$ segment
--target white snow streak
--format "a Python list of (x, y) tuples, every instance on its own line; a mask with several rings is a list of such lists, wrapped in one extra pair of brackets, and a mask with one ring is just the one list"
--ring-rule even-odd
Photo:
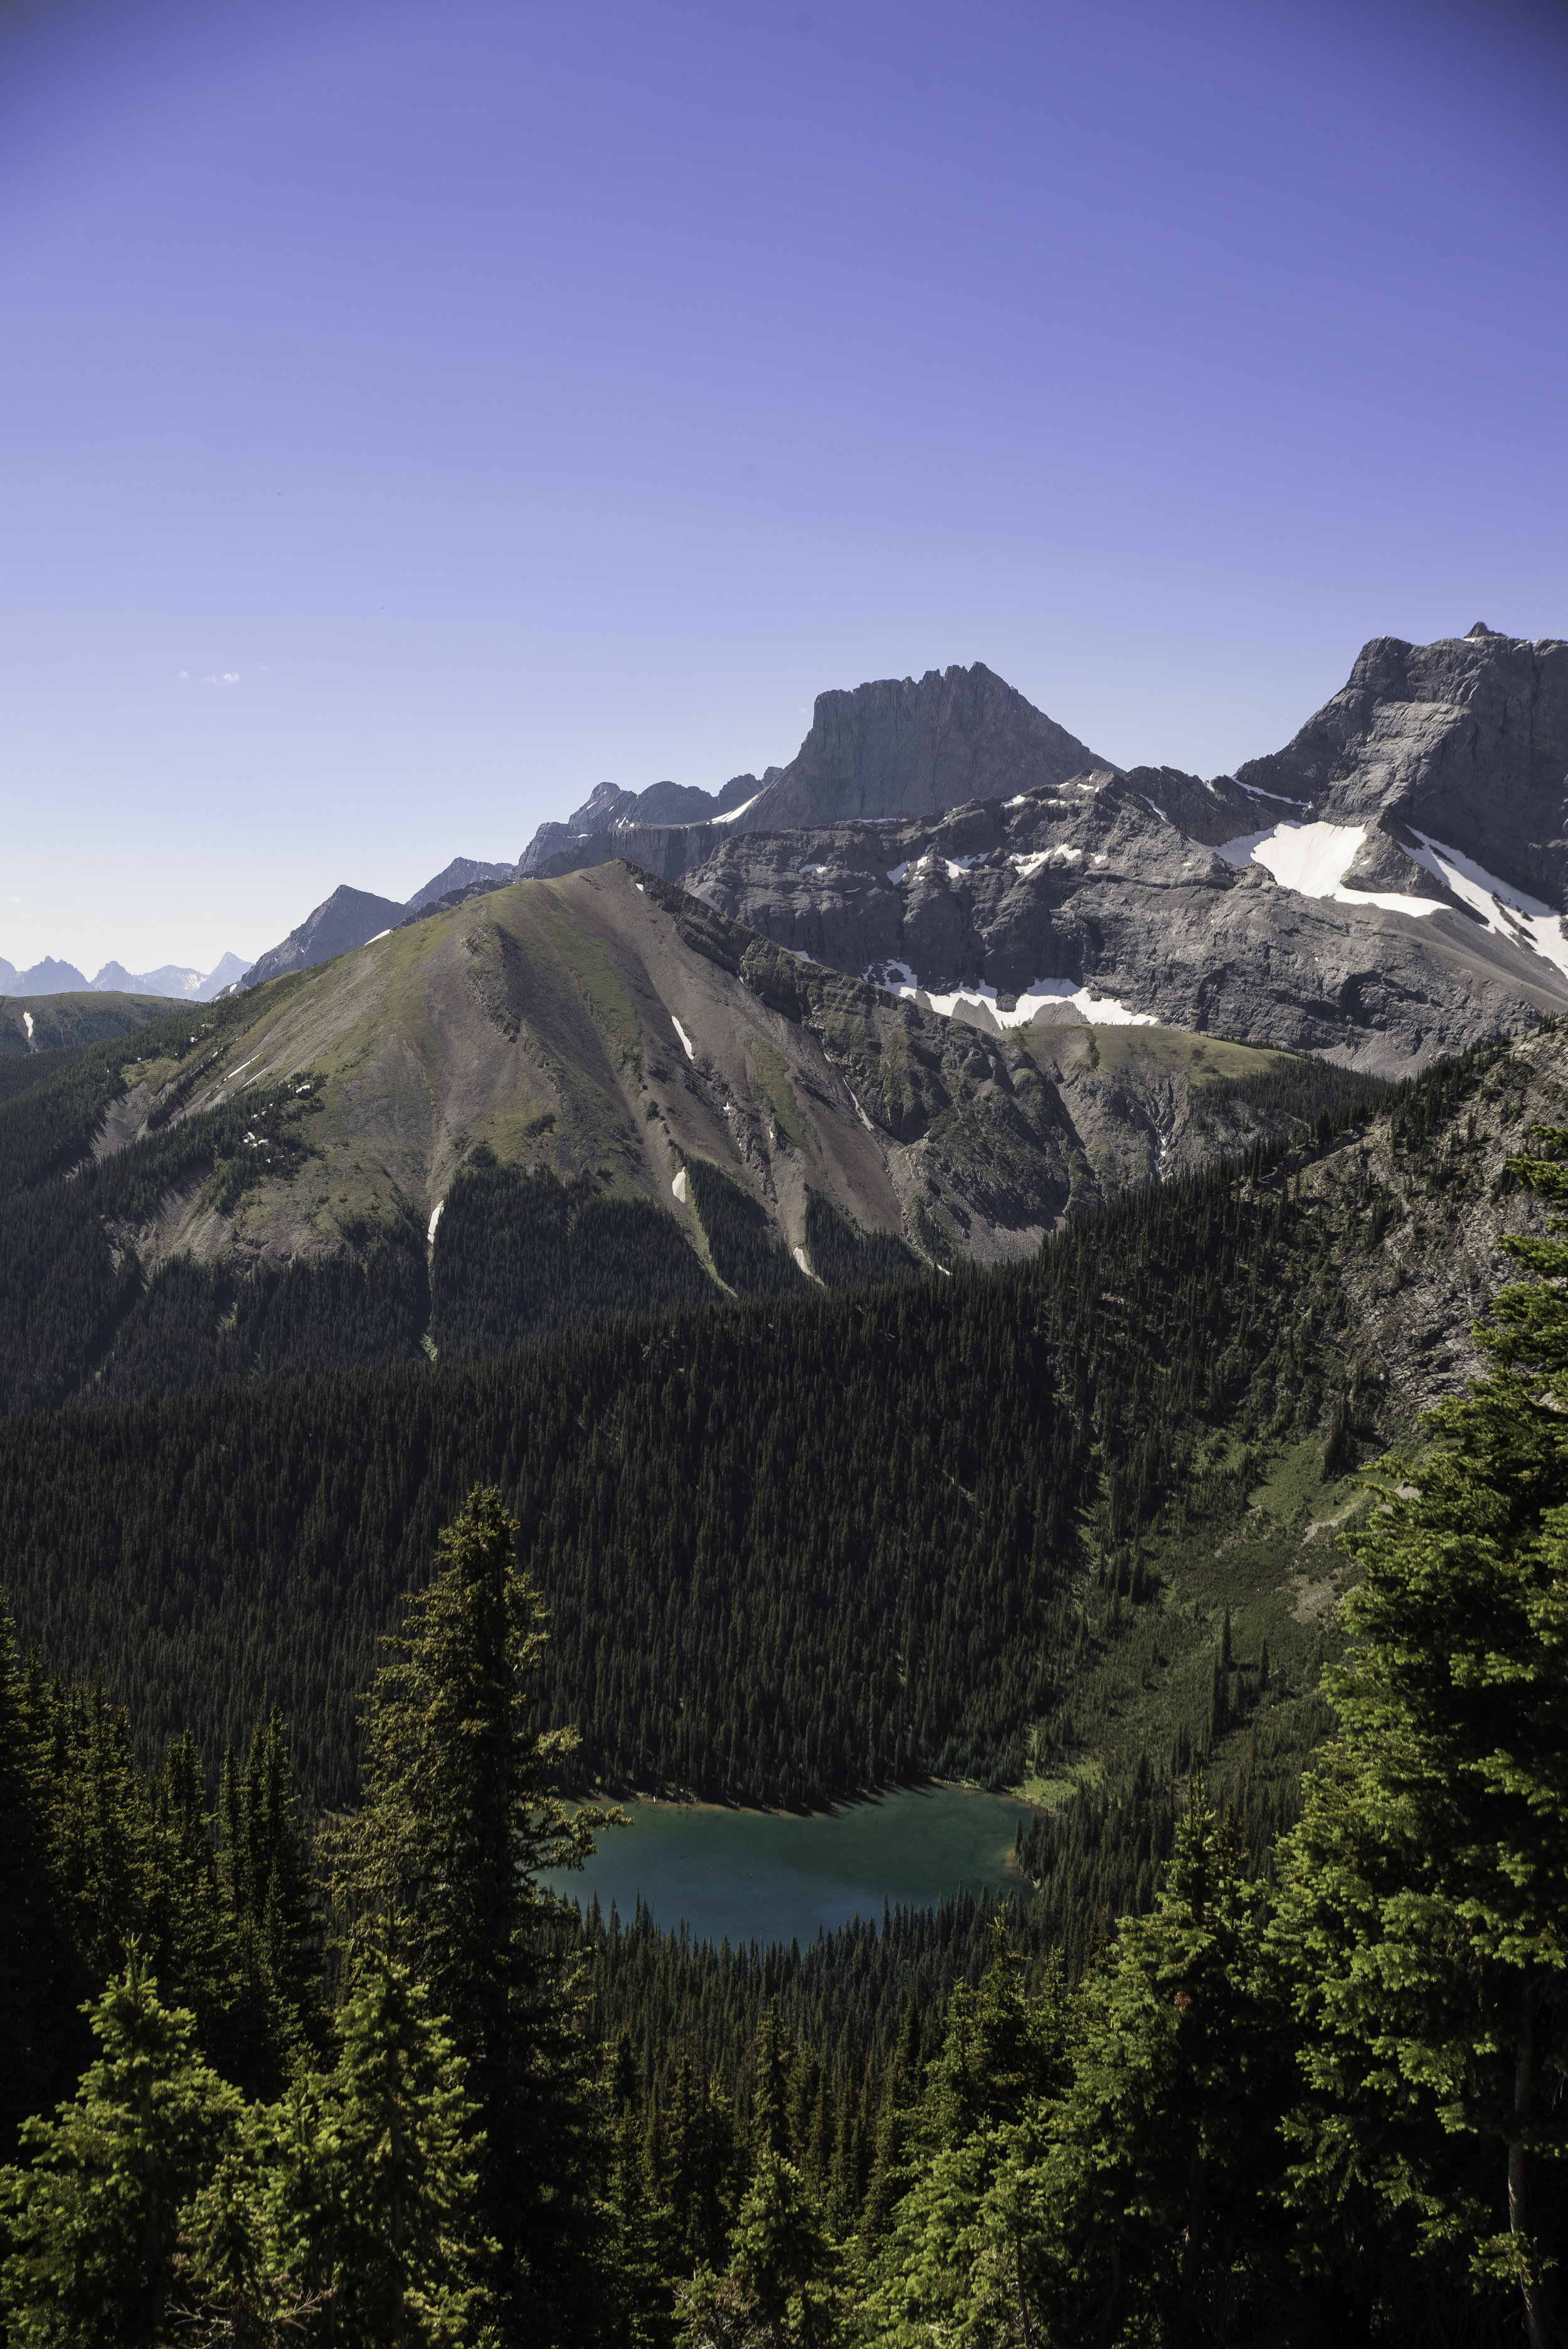
[(678, 1171), (672, 1183), (672, 1193), (676, 1199), (685, 1205), (687, 1199), (687, 1171), (683, 1167)]
[(890, 883), (895, 885), (901, 885), (906, 878), (913, 860), (906, 860), (893, 868), (888, 869), (887, 877)]
[(679, 1019), (672, 1015), (673, 1025), (688, 1058), (695, 1063), (696, 1057), (694, 1046), (686, 1031)]
[(29, 1050), (34, 1049), (34, 1019), (30, 1012), (24, 1011), (23, 1016), (28, 1044)]
[(1568, 940), (1564, 937), (1562, 919), (1543, 902), (1498, 879), (1471, 859), (1419, 832), (1415, 836), (1423, 843), (1416, 860), (1445, 883), (1457, 897), (1482, 916), (1490, 930), (1540, 953), (1568, 975)]
[(433, 1247), (438, 1228), (446, 1203), (444, 1197), (436, 1204), (430, 1217), (428, 1229), (428, 1246)]
[(759, 792), (739, 806), (732, 810), (710, 819), (715, 824), (727, 824), (736, 821), (756, 803), (758, 799), (763, 794)]
[(392, 934), (390, 926), (372, 936), (366, 943), (375, 943)]

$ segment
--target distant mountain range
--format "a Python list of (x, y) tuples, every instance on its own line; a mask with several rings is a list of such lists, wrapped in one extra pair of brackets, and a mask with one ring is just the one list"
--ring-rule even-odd
[(252, 966), (230, 951), (209, 973), (171, 963), (144, 974), (131, 974), (118, 960), (106, 963), (92, 980), (69, 963), (48, 957), (21, 973), (7, 960), (0, 957), (0, 997), (34, 998), (72, 992), (117, 992), (207, 1002), (243, 978)]
[(137, 976), (110, 962), (93, 978), (50, 958), (20, 974), (0, 961), (0, 994), (27, 999), (90, 989), (203, 1001), (322, 963), (497, 887), (626, 860), (810, 959), (996, 1033), (1036, 1017), (1163, 1026), (1315, 1053), (1376, 1074), (1406, 1073), (1441, 1053), (1568, 1009), (1568, 947), (1561, 920), (1568, 874), (1568, 643), (1508, 637), (1481, 626), (1422, 647), (1383, 637), (1366, 646), (1346, 684), (1282, 750), (1209, 780), (1165, 767), (1123, 771), (1033, 706), (983, 663), (823, 693), (793, 761), (733, 777), (716, 792), (665, 779), (635, 792), (606, 781), (562, 821), (542, 823), (514, 864), (458, 856), (403, 902), (343, 885), (248, 968), (231, 954), (209, 974), (171, 966)]
[[(343, 885), (198, 1018), (130, 988), (0, 1002), (0, 1088), (17, 1164), (14, 1291), (54, 1339), (15, 1337), (13, 1407), (351, 1362), (500, 1351), (611, 1313), (1018, 1257), (1075, 1214), (1367, 1102), (1380, 1078), (1568, 1011), (1568, 645), (1476, 633), (1420, 648), (1383, 638), (1366, 647), (1346, 687), (1280, 753), (1208, 781), (1164, 767), (1119, 771), (981, 667), (824, 696), (796, 760), (707, 795), (667, 781), (635, 795), (605, 785), (510, 865), (459, 857), (402, 903)], [(51, 1284), (60, 1176), (67, 1185), (80, 1296)]]
[(1561, 922), (1568, 865), (1568, 643), (1506, 637), (1480, 626), (1422, 647), (1383, 637), (1366, 646), (1346, 684), (1281, 751), (1207, 781), (1165, 766), (1123, 771), (1038, 710), (983, 664), (822, 694), (793, 761), (733, 778), (716, 794), (665, 780), (635, 794), (605, 781), (563, 822), (542, 824), (513, 867), (459, 858), (402, 905), (344, 885), (251, 968), (246, 986), (314, 964), (513, 879), (553, 878), (621, 859), (686, 889), (779, 946), (995, 1032), (1044, 1015), (1099, 1024), (1149, 1023), (1313, 1052), (1374, 1073), (1406, 1073), (1439, 1054), (1568, 1009), (1568, 945)]

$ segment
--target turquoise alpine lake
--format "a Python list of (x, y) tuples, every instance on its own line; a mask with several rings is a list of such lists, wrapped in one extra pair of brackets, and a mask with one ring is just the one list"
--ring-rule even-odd
[(954, 1787), (907, 1788), (805, 1816), (645, 1801), (624, 1805), (630, 1825), (603, 1832), (597, 1851), (581, 1871), (557, 1871), (545, 1880), (587, 1909), (595, 1896), (607, 1920), (612, 1903), (629, 1925), (639, 1898), (664, 1929), (686, 1924), (696, 1940), (804, 1943), (857, 1916), (880, 1921), (883, 1906), (928, 1907), (958, 1891), (1000, 1890), (1016, 1882), (1009, 1868), (1017, 1825), (1034, 1815), (1016, 1803)]

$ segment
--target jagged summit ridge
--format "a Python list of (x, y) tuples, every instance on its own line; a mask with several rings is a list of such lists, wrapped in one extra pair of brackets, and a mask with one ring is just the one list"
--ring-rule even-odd
[(1113, 767), (982, 663), (825, 692), (816, 697), (811, 726), (789, 765), (734, 777), (717, 796), (664, 781), (637, 795), (603, 782), (564, 823), (542, 825), (518, 862), (517, 875), (563, 874), (624, 854), (673, 881), (699, 863), (727, 836), (838, 822), (865, 822), (938, 814), (969, 801), (1058, 784), (1088, 767)]
[(1568, 1009), (1568, 944), (1563, 924), (1568, 797), (1568, 646), (1486, 634), (1419, 647), (1385, 637), (1365, 647), (1346, 684), (1280, 753), (1208, 781), (1169, 768), (1090, 769), (1055, 786), (951, 809), (937, 821), (826, 825), (719, 842), (686, 885), (778, 943), (995, 1025), (1057, 1003), (1064, 1017), (1145, 1020), (1311, 1050), (1379, 1073), (1403, 1073), (1437, 1054)]
[[(819, 695), (810, 729), (789, 766), (736, 777), (714, 795), (665, 780), (637, 794), (603, 782), (563, 823), (542, 827), (516, 868), (520, 877), (554, 877), (624, 858), (816, 961), (1005, 1024), (1014, 1005), (1061, 1004), (1065, 1016), (1127, 1019), (1251, 1038), (1391, 1072), (1568, 1007), (1568, 949), (1560, 918), (1568, 875), (1568, 644), (1509, 636), (1479, 628), (1424, 647), (1381, 636), (1362, 648), (1347, 681), (1281, 751), (1207, 781), (1166, 766), (1121, 773), (980, 663)], [(404, 908), (341, 890), (253, 973), (253, 980), (320, 959), (500, 878), (504, 870), (459, 859)]]

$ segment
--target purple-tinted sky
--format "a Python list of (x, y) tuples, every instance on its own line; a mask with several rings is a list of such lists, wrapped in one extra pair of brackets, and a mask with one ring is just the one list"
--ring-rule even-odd
[(701, 0), (101, 0), (0, 17), (0, 955), (150, 965), (268, 946), (341, 879), (401, 897), (455, 854), (506, 857), (600, 780), (717, 782), (792, 754), (819, 689), (980, 657), (1108, 755), (1215, 771), (1286, 740), (1373, 634), (1568, 633), (1568, 28), (1562, 10), (1287, 0), (812, 0), (809, 7)]

